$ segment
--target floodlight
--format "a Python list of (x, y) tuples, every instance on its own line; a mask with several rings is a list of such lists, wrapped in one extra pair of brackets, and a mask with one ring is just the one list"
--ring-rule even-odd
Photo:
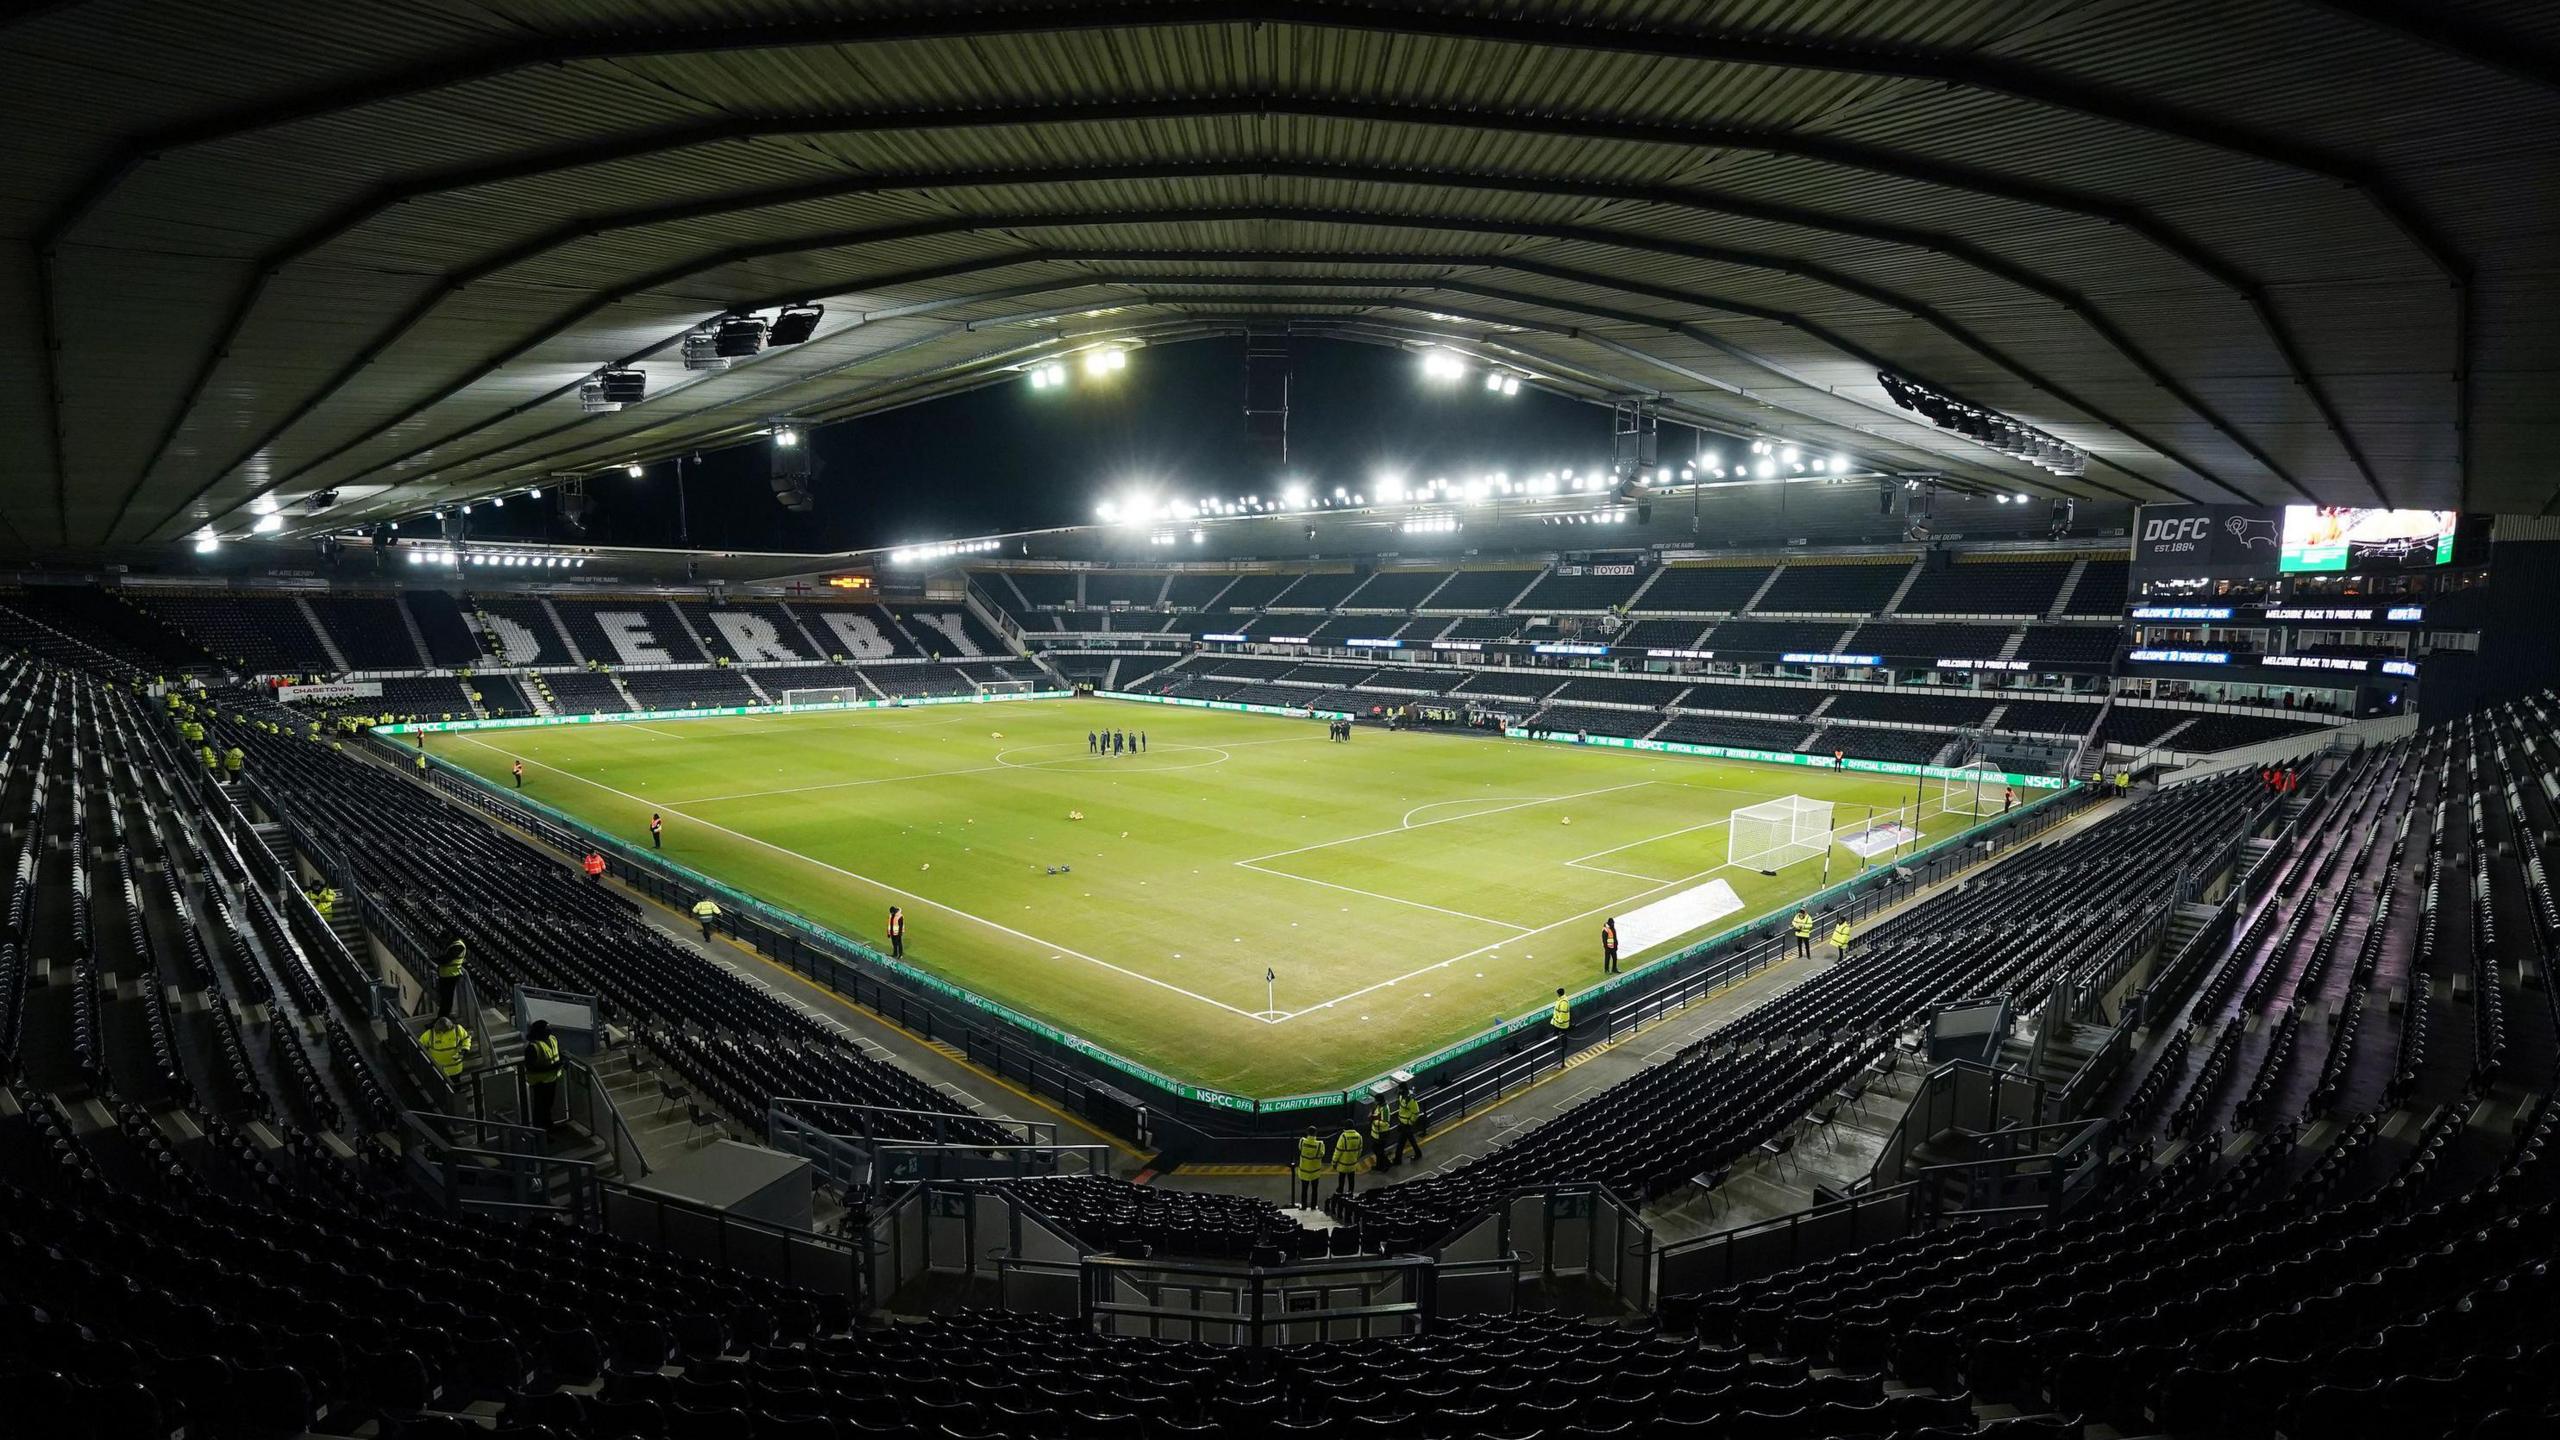
[(823, 313), (823, 307), (813, 302), (781, 307), (767, 332), (765, 339), (768, 346), (779, 346), (803, 343), (810, 338)]
[(625, 466), (625, 474), (631, 478), (642, 478), (645, 472), (644, 466), (636, 461)]
[(252, 528), (255, 534), (270, 534), (278, 532), (282, 527), (283, 519), (280, 514), (271, 513), (259, 517)]

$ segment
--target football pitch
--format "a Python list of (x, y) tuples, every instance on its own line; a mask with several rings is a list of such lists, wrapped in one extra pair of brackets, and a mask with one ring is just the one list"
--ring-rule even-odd
[[(431, 736), (430, 752), (506, 787), (511, 760), (524, 760), (527, 794), (602, 830), (645, 845), (649, 813), (665, 815), (664, 856), (845, 935), (879, 946), (888, 905), (907, 911), (907, 961), (1147, 1066), (1217, 1090), (1265, 1097), (1343, 1087), (1599, 980), (1601, 922), (1618, 919), (1626, 967), (1772, 911), (1821, 886), (1825, 862), (1811, 859), (1769, 875), (1728, 864), (1727, 821), (1733, 809), (1791, 795), (1830, 801), (1843, 832), (1917, 809), (1923, 844), (1971, 824), (1910, 778), (1453, 734), (1362, 730), (1347, 744), (1329, 741), (1325, 721), (1095, 699), (1059, 700), (484, 730)], [(1086, 734), (1115, 728), (1146, 733), (1144, 753), (1091, 756)], [(1856, 870), (1858, 857), (1836, 846), (1828, 859), (1834, 880)]]

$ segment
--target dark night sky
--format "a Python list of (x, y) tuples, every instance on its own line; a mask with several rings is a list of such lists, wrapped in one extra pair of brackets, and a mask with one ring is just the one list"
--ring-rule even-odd
[[(1138, 350), (1122, 373), (1105, 383), (1073, 382), (1065, 393), (1034, 390), (1025, 379), (827, 427), (814, 436), (822, 466), (815, 516), (790, 515), (771, 499), (763, 444), (706, 454), (683, 465), (691, 541), (702, 548), (816, 551), (922, 542), (997, 531), (1089, 522), (1098, 501), (1146, 481), (1160, 494), (1228, 498), (1278, 492), (1278, 478), (1244, 441), (1242, 338), (1229, 337)], [(1413, 480), (1498, 468), (1516, 473), (1605, 463), (1611, 447), (1607, 409), (1524, 387), (1512, 398), (1488, 394), (1474, 375), (1452, 387), (1426, 383), (1412, 354), (1349, 341), (1295, 341), (1289, 470), (1318, 486), (1362, 488), (1382, 470), (1399, 470)], [(661, 461), (637, 482), (612, 471), (590, 483), (601, 504), (589, 541), (670, 546), (677, 541), (671, 465)], [(510, 505), (504, 538), (529, 538), (531, 516)], [(547, 500), (541, 508), (551, 538), (570, 538), (551, 517)], [(1664, 454), (1688, 447), (1666, 427)]]

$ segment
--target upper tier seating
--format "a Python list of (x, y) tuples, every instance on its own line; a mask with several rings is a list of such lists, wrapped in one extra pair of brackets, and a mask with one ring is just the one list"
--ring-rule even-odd
[(1887, 563), (1820, 563), (1790, 562), (1753, 607), (1757, 613), (1784, 614), (1872, 614), (1882, 609), (1909, 570), (1911, 563), (1898, 557)]
[(1768, 580), (1774, 565), (1740, 565), (1668, 566), (1630, 607), (1634, 613), (1661, 612), (1720, 614), (1739, 611)]
[(1731, 619), (1719, 622), (1708, 632), (1707, 647), (1726, 657), (1737, 655), (1768, 659), (1787, 653), (1854, 653), (1838, 649), (1850, 627), (1834, 621), (1781, 621), (1750, 619)]
[(302, 674), (332, 673), (338, 670), (294, 599), (271, 596), (225, 595), (166, 595), (151, 592), (136, 602), (174, 631), (202, 646), (208, 653), (245, 670)]
[(1892, 663), (1925, 665), (1939, 658), (1997, 659), (2015, 631), (2003, 626), (1911, 621), (1878, 621), (1860, 625), (1850, 637), (1844, 653), (1881, 655)]
[(1514, 607), (1528, 613), (1563, 612), (1603, 612), (1625, 603), (1642, 581), (1645, 575), (1567, 575), (1556, 569), (1543, 576)]
[(1293, 573), (1257, 573), (1236, 575), (1232, 583), (1217, 595), (1214, 602), (1202, 608), (1211, 612), (1256, 610), (1268, 605), (1300, 577)]
[(976, 617), (957, 605), (928, 605), (895, 607), (894, 618), (927, 654), (946, 661), (980, 658), (1015, 658), (1012, 648), (990, 633)]
[(1082, 576), (1076, 573), (1052, 571), (1001, 572), (995, 577), (1012, 585), (1024, 607), (1062, 607), (1079, 603)]
[(670, 607), (664, 601), (632, 601), (554, 599), (551, 603), (585, 660), (615, 667), (703, 663), (708, 658), (683, 629)]
[(37, 586), (9, 594), (3, 604), (33, 622), (152, 671), (177, 670), (214, 663), (203, 647), (121, 595), (85, 586)]
[(2093, 560), (2089, 561), (2063, 612), (2070, 615), (2121, 619), (2126, 609), (2129, 590), (2129, 562), (2122, 560)]
[(1908, 725), (1955, 726), (1979, 725), (1989, 718), (1996, 700), (1995, 696), (1931, 687), (1908, 686), (1889, 691), (1845, 690), (1838, 692), (1824, 715), (1829, 718), (1894, 722)]
[(405, 591), (401, 598), (418, 625), (432, 665), (443, 669), (477, 665), (483, 659), (483, 648), (478, 636), (476, 623), (466, 614), (464, 605), (450, 592), (438, 589)]
[(1509, 616), (1469, 616), (1461, 618), (1433, 635), (1433, 639), (1477, 641), (1481, 642), (1505, 640), (1516, 632), (1519, 622)]
[(411, 637), (398, 597), (331, 596), (314, 596), (308, 602), (351, 669), (361, 671), (408, 670), (430, 667)]
[(1508, 607), (1514, 598), (1527, 589), (1540, 572), (1529, 568), (1466, 569), (1454, 575), (1438, 590), (1429, 597), (1427, 608), (1437, 611), (1495, 611)]
[(1924, 568), (1896, 607), (1898, 613), (1912, 615), (1987, 615), (2042, 616), (2050, 611), (2075, 563), (2069, 560), (1958, 559), (1942, 568)]
[(2110, 665), (2120, 644), (2121, 632), (2118, 628), (2080, 625), (2028, 625), (2021, 645), (2014, 658), (2040, 666), (2104, 671)]
[(1636, 621), (1615, 633), (1609, 642), (1615, 646), (1649, 649), (1695, 650), (1704, 648), (1702, 642), (1707, 626), (1703, 620), (1675, 619), (1646, 619)]
[(1168, 578), (1164, 573), (1095, 571), (1083, 575), (1084, 603), (1090, 607), (1102, 607), (1116, 604), (1139, 607), (1151, 607), (1157, 604)]
[(742, 664), (821, 659), (826, 654), (782, 605), (770, 602), (736, 602), (715, 606), (701, 601), (677, 602), (677, 608), (710, 657)]
[(1447, 580), (1452, 572), (1445, 570), (1383, 570), (1375, 573), (1343, 602), (1341, 608), (1356, 610), (1408, 611), (1421, 606), (1426, 598)]
[(825, 659), (841, 658), (845, 663), (856, 665), (883, 659), (916, 657), (923, 654), (886, 608), (869, 604), (846, 604), (797, 600), (783, 606), (805, 634), (824, 649)]
[(545, 603), (532, 597), (492, 594), (467, 597), (464, 618), (489, 663), (511, 666), (559, 666), (577, 663)]
[(1171, 576), (1164, 601), (1167, 606), (1179, 610), (1198, 610), (1209, 608), (1231, 584), (1234, 577), (1223, 574), (1198, 574), (1184, 573)]
[(1265, 603), (1272, 607), (1294, 610), (1328, 610), (1340, 603), (1359, 586), (1364, 577), (1354, 572), (1311, 572), (1298, 576), (1287, 588)]

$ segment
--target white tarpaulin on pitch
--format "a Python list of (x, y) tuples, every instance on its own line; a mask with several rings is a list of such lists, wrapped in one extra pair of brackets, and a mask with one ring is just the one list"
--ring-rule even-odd
[(1887, 854), (1905, 843), (1917, 838), (1917, 832), (1908, 826), (1897, 822), (1885, 822), (1861, 832), (1842, 836), (1838, 843), (1864, 858), (1872, 859), (1881, 854)]
[(1727, 881), (1714, 880), (1616, 916), (1621, 953), (1631, 957), (1669, 941), (1707, 927), (1723, 917), (1741, 910), (1744, 905)]

